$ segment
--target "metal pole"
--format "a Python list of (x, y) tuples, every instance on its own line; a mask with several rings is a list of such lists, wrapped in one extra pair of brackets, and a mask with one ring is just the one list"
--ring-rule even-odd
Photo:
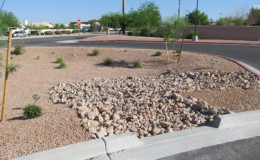
[(78, 39), (80, 39), (80, 25), (79, 28), (79, 35)]
[(182, 0), (179, 0), (179, 4), (178, 15), (178, 20), (180, 17), (180, 1)]
[(9, 66), (10, 61), (11, 47), (12, 31), (13, 30), (9, 30), (8, 45), (7, 55), (6, 60), (6, 67), (5, 78), (4, 89), (3, 100), (2, 104), (3, 104), (2, 108), (1, 121), (3, 122), (5, 119), (5, 112), (6, 104), (7, 88), (8, 82)]
[(5, 0), (4, 0), (1, 7), (0, 12), (1, 12), (5, 2)]
[(197, 0), (197, 4), (196, 13), (196, 17), (195, 30), (195, 35), (197, 35), (197, 30), (198, 16), (198, 0)]
[(122, 12), (123, 16), (123, 20), (122, 29), (122, 34), (125, 34), (125, 26), (124, 22), (126, 21), (124, 21), (125, 15), (125, 0), (123, 0), (122, 3), (123, 3), (122, 10), (123, 14)]

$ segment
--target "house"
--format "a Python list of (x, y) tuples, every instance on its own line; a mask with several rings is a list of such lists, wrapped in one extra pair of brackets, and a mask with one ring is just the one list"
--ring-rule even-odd
[(28, 24), (30, 25), (39, 27), (37, 26), (47, 26), (49, 28), (53, 28), (56, 26), (49, 22), (32, 22)]

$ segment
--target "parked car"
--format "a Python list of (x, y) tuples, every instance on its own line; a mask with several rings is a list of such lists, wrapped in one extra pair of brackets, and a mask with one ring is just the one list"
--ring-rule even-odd
[(12, 36), (13, 37), (23, 37), (27, 36), (27, 33), (24, 31), (17, 31), (13, 33)]

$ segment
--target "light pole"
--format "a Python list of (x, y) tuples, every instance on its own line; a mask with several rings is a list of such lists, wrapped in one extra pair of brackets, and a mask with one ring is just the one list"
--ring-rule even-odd
[(198, 0), (197, 0), (197, 4), (196, 13), (196, 17), (195, 30), (195, 34), (192, 38), (192, 41), (198, 41), (197, 30), (198, 16)]

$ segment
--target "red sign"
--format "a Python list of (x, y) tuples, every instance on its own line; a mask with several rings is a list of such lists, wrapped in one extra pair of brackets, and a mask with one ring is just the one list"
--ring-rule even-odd
[(79, 27), (81, 24), (81, 22), (79, 18), (77, 23)]

